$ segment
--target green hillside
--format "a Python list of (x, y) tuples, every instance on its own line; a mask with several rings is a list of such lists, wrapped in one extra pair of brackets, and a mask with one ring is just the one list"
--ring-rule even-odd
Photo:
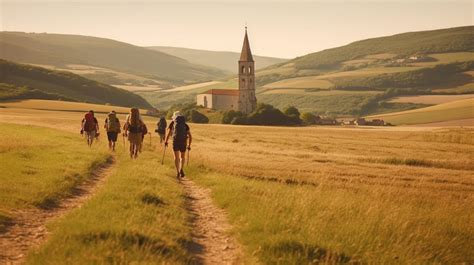
[(329, 67), (335, 66), (339, 63), (349, 60), (353, 60), (367, 55), (388, 53), (400, 56), (406, 56), (419, 53), (441, 53), (465, 51), (474, 51), (474, 26), (463, 27), (426, 31), (404, 33), (386, 37), (375, 38), (357, 41), (345, 46), (326, 50), (310, 54), (290, 61), (290, 63), (294, 63), (298, 69), (309, 69)]
[(49, 65), (64, 68), (68, 65), (84, 65), (104, 68), (151, 78), (157, 80), (164, 80), (174, 82), (209, 80), (225, 76), (225, 72), (219, 69), (190, 63), (183, 59), (168, 54), (121, 42), (103, 38), (75, 35), (36, 33), (10, 32), (0, 32), (0, 45), (2, 49), (0, 53), (1, 58), (21, 63)]
[(140, 96), (118, 88), (87, 79), (83, 77), (67, 72), (54, 71), (39, 67), (14, 63), (0, 59), (0, 100), (25, 99), (29, 98), (40, 99), (57, 99), (92, 103), (131, 107), (150, 108), (150, 104)]
[[(237, 68), (236, 64), (240, 57), (240, 53), (235, 52), (221, 51), (214, 51), (194, 49), (176, 47), (158, 46), (149, 47), (149, 48), (155, 50), (172, 55), (178, 57), (182, 58), (192, 63), (204, 65), (221, 69), (230, 73), (230, 74), (234, 74), (237, 72)], [(253, 55), (254, 59), (256, 62), (256, 70), (267, 67), (271, 65), (281, 63), (287, 61), (287, 59), (278, 58)]]
[[(316, 76), (328, 73), (343, 71), (354, 71), (364, 69), (386, 67), (411, 67), (432, 65), (436, 65), (436, 62), (443, 63), (450, 63), (454, 60), (450, 60), (451, 54), (457, 53), (466, 56), (464, 52), (474, 52), (474, 26), (461, 27), (426, 31), (404, 33), (391, 36), (368, 39), (354, 42), (345, 46), (329, 49), (299, 57), (284, 63), (268, 67), (259, 71), (259, 84), (263, 85), (288, 78), (302, 76)], [(428, 57), (424, 60), (410, 65), (408, 58), (414, 55), (423, 55)], [(440, 58), (436, 58), (436, 54), (448, 54)], [(459, 61), (458, 55), (456, 58), (454, 61)]]

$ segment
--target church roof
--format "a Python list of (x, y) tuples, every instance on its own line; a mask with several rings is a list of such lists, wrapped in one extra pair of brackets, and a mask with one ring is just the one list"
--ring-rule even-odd
[(237, 96), (239, 95), (239, 90), (235, 89), (211, 89), (207, 91), (206, 91), (200, 94), (205, 94), (220, 95)]
[(245, 61), (252, 62), (254, 61), (253, 58), (251, 51), (249, 42), (247, 34), (247, 27), (245, 30), (245, 35), (242, 49), (241, 56), (239, 61)]

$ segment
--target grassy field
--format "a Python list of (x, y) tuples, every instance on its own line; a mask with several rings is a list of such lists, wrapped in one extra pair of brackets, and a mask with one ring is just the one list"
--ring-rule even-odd
[[(215, 203), (227, 212), (234, 227), (233, 233), (243, 245), (246, 256), (252, 256), (262, 264), (292, 264), (360, 262), (370, 264), (447, 264), (470, 263), (474, 261), (474, 251), (469, 247), (474, 237), (473, 213), (474, 169), (471, 162), (474, 149), (474, 129), (435, 129), (398, 127), (365, 129), (318, 127), (295, 128), (207, 125), (190, 124), (194, 139), (188, 176), (199, 184), (210, 188)], [(144, 153), (135, 161), (130, 161), (120, 148), (116, 155), (117, 167), (104, 186), (86, 205), (49, 226), (52, 233), (50, 240), (36, 252), (30, 253), (28, 260), (32, 265), (49, 259), (55, 264), (67, 260), (71, 264), (96, 263), (188, 263), (191, 258), (182, 242), (188, 242), (191, 230), (187, 222), (188, 215), (183, 205), (183, 192), (179, 185), (171, 180), (170, 157), (167, 158), (168, 167), (157, 166), (158, 155), (154, 148), (147, 145)], [(36, 124), (76, 132), (78, 115), (76, 113), (7, 108), (0, 111), (4, 121)], [(156, 120), (146, 117), (150, 126)]]
[(356, 92), (344, 92), (329, 91), (307, 92), (305, 91), (301, 93), (288, 93), (284, 90), (279, 93), (281, 91), (271, 91), (271, 90), (257, 95), (257, 100), (274, 106), (282, 109), (291, 105), (296, 107), (303, 112), (313, 112), (321, 114), (329, 113), (327, 114), (353, 115), (359, 112), (361, 107), (364, 103), (367, 100), (374, 96), (377, 92), (372, 91)]
[(2, 162), (0, 166), (1, 173), (0, 178), (0, 231), (8, 217), (12, 217), (12, 210), (34, 207), (46, 208), (55, 204), (58, 200), (71, 192), (71, 188), (88, 177), (91, 171), (111, 157), (103, 148), (90, 150), (79, 136), (74, 137), (70, 134), (41, 127), (12, 125), (0, 124), (0, 133), (3, 137), (0, 141), (0, 158)]
[(313, 88), (328, 89), (334, 85), (330, 82), (326, 80), (322, 80), (317, 77), (301, 77), (299, 78), (293, 78), (280, 81), (268, 84), (263, 87), (266, 88)]
[(426, 95), (410, 96), (406, 96), (394, 98), (389, 102), (402, 103), (411, 103), (428, 104), (433, 105), (451, 102), (454, 101), (465, 99), (474, 98), (474, 94), (469, 94), (465, 95)]
[(472, 98), (449, 102), (437, 105), (419, 109), (380, 115), (371, 116), (368, 118), (380, 118), (393, 124), (418, 124), (457, 120), (474, 118), (474, 99)]
[[(0, 102), (0, 107), (15, 108), (33, 109), (42, 110), (57, 110), (79, 112), (86, 112), (90, 110), (100, 113), (107, 113), (114, 110), (118, 113), (129, 113), (131, 108), (113, 106), (96, 104), (73, 102), (62, 101), (46, 100), (19, 100), (21, 101), (7, 102)], [(147, 110), (141, 110), (143, 114)]]
[(219, 126), (194, 126), (194, 135), (207, 135), (196, 140), (198, 147), (192, 157), (197, 164), (191, 175), (198, 182), (211, 188), (219, 205), (228, 211), (249, 253), (253, 253), (265, 264), (285, 263), (292, 264), (305, 264), (317, 260), (341, 261), (356, 260), (371, 264), (394, 264), (455, 263), (474, 260), (474, 252), (465, 246), (473, 237), (472, 213), (473, 169), (471, 163), (473, 148), (473, 130), (408, 131), (313, 128), (291, 129), (287, 128), (229, 127)]
[(435, 66), (436, 64), (445, 63), (445, 64), (450, 63), (457, 62), (470, 61), (474, 60), (474, 52), (456, 52), (452, 53), (447, 53), (429, 54), (428, 56), (437, 60), (433, 62), (424, 62), (414, 63), (411, 65), (427, 67), (428, 66)]
[(116, 157), (118, 166), (115, 172), (101, 189), (99, 193), (83, 207), (72, 212), (64, 218), (49, 225), (53, 235), (48, 242), (38, 250), (31, 253), (28, 258), (28, 264), (60, 264), (66, 262), (70, 264), (128, 264), (132, 263), (147, 264), (189, 264), (193, 259), (187, 250), (187, 245), (191, 238), (191, 228), (188, 221), (190, 217), (185, 209), (183, 192), (178, 185), (170, 168), (161, 166), (153, 149), (148, 149), (135, 161), (130, 160), (126, 153), (119, 151)]

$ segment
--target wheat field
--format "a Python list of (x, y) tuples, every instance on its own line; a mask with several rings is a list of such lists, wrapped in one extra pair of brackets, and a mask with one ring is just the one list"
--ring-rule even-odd
[[(468, 264), (474, 262), (474, 252), (471, 247), (474, 239), (474, 208), (472, 202), (474, 198), (474, 168), (472, 164), (474, 153), (474, 128), (370, 127), (360, 128), (314, 127), (297, 128), (190, 124), (194, 140), (187, 175), (200, 185), (211, 188), (213, 201), (227, 212), (234, 227), (232, 233), (244, 247), (245, 255), (263, 264), (338, 264), (342, 263), (377, 264)], [(78, 134), (82, 114), (69, 112), (3, 108), (0, 115), (4, 122), (40, 125)], [(147, 153), (137, 161), (156, 180), (169, 177), (156, 171), (161, 149), (153, 135), (150, 142), (146, 137)], [(78, 210), (76, 214), (57, 224), (59, 230), (64, 232), (81, 217), (99, 216), (93, 209), (104, 209), (107, 205), (105, 201), (95, 200), (97, 207)], [(52, 240), (42, 252), (39, 261), (52, 253), (61, 257), (60, 246), (66, 241), (54, 236)], [(84, 243), (76, 240), (69, 251), (77, 250), (78, 260), (85, 261), (81, 254), (93, 250), (96, 260), (107, 260)], [(100, 231), (104, 226), (90, 221), (87, 229)], [(120, 152), (119, 167), (131, 166)], [(148, 127), (153, 129), (156, 119), (145, 117)], [(124, 218), (133, 213), (128, 209), (116, 214)], [(167, 153), (164, 164), (171, 166), (171, 154)], [(127, 249), (122, 247), (121, 254), (128, 258)], [(156, 196), (169, 196), (168, 192), (163, 195), (158, 189)], [(104, 117), (101, 113), (98, 117), (102, 125)], [(128, 179), (116, 179), (126, 185)], [(121, 222), (114, 227), (120, 231)], [(115, 257), (114, 262), (120, 262), (120, 257)], [(179, 187), (172, 187), (178, 193)], [(145, 237), (147, 230), (141, 230)]]

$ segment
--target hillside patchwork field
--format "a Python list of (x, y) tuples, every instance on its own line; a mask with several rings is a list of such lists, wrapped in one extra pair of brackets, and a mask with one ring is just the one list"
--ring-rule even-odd
[[(474, 117), (474, 98), (471, 97), (467, 99), (448, 102), (433, 106), (413, 110), (369, 116), (368, 118), (377, 118), (382, 119), (393, 124), (399, 125), (422, 124), (451, 121), (460, 120), (459, 125), (472, 126), (472, 120)], [(467, 123), (463, 122), (465, 119)]]

